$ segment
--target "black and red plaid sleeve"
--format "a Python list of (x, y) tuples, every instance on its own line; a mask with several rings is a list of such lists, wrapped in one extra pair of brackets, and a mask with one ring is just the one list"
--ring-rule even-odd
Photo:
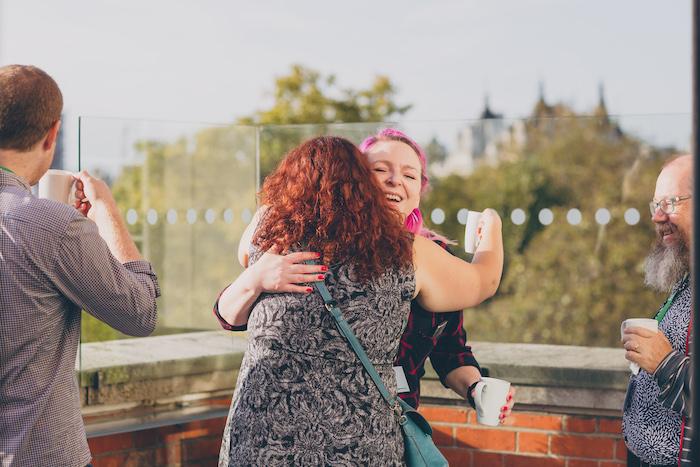
[(467, 335), (463, 325), (463, 312), (455, 312), (453, 313), (448, 313), (447, 323), (444, 330), (438, 338), (435, 346), (430, 355), (431, 364), (440, 378), (442, 384), (446, 386), (445, 379), (448, 374), (455, 369), (464, 366), (473, 366), (480, 369), (479, 365), (472, 352), (471, 347), (467, 345)]

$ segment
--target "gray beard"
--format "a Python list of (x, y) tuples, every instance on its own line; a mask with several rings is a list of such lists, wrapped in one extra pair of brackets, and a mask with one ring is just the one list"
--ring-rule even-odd
[(670, 291), (676, 283), (682, 279), (685, 274), (689, 272), (689, 250), (683, 239), (674, 246), (665, 246), (661, 241), (657, 241), (645, 262), (645, 284), (655, 290), (666, 293)]

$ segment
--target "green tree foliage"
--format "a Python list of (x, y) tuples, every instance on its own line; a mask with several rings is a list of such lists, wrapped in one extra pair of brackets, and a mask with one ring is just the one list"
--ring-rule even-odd
[[(268, 109), (258, 111), (252, 115), (240, 119), (238, 123), (260, 125), (260, 170), (262, 179), (275, 168), (286, 152), (301, 143), (305, 139), (332, 131), (334, 135), (345, 136), (356, 140), (374, 132), (379, 123), (408, 112), (411, 106), (397, 104), (395, 100), (397, 89), (387, 76), (378, 75), (367, 89), (340, 88), (334, 75), (323, 76), (317, 71), (298, 64), (292, 66), (289, 73), (275, 79), (274, 104)], [(364, 127), (346, 127), (342, 123), (362, 123), (364, 122), (375, 123)], [(312, 124), (308, 126), (294, 126), (303, 124)]]
[[(666, 153), (646, 151), (640, 141), (626, 136), (607, 120), (580, 118), (562, 118), (542, 122), (532, 121), (527, 128), (527, 144), (519, 150), (516, 158), (493, 167), (483, 166), (467, 177), (453, 175), (433, 182), (433, 191), (423, 203), (426, 213), (438, 206), (444, 209), (449, 221), (438, 227), (454, 238), (461, 238), (464, 229), (456, 220), (457, 211), (464, 207), (480, 210), (490, 206), (496, 208), (503, 218), (506, 264), (502, 283), (497, 295), (484, 305), (465, 313), (465, 325), (471, 337), (480, 340), (561, 344), (619, 346), (619, 324), (624, 318), (652, 316), (663, 297), (643, 288), (643, 262), (653, 239), (653, 229), (649, 220), (647, 204), (653, 193), (655, 180)], [(613, 217), (608, 225), (600, 225), (593, 219), (598, 208), (607, 208)], [(555, 222), (544, 227), (537, 218), (542, 207), (552, 209)], [(635, 225), (628, 225), (623, 218), (628, 207), (637, 209), (642, 219)], [(510, 213), (517, 208), (523, 209), (528, 217), (523, 225), (514, 225), (510, 220)], [(572, 207), (582, 212), (582, 222), (578, 225), (570, 225), (565, 218)]]
[(338, 87), (335, 75), (323, 76), (317, 71), (295, 63), (288, 74), (275, 79), (274, 103), (271, 108), (257, 112), (252, 116), (241, 118), (239, 123), (246, 124), (269, 125), (319, 124), (330, 123), (380, 122), (395, 115), (401, 115), (410, 109), (410, 105), (399, 106), (394, 100), (397, 90), (387, 76), (376, 76), (370, 88), (357, 90)]

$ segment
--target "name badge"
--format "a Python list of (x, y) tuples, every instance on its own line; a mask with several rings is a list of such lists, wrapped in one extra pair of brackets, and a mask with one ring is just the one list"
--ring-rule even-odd
[(397, 393), (404, 393), (411, 392), (403, 369), (401, 366), (394, 366), (393, 369), (395, 373), (397, 384)]

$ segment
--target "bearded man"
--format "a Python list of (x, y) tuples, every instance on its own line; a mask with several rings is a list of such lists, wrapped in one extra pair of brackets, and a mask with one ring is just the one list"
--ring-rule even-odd
[(690, 283), (690, 240), (692, 236), (692, 157), (687, 155), (675, 158), (664, 166), (658, 177), (654, 197), (650, 207), (657, 234), (656, 242), (645, 263), (645, 285), (670, 295), (654, 317), (659, 323), (659, 333), (637, 327), (626, 329), (623, 339), (626, 359), (639, 365), (639, 374), (631, 376), (624, 405), (623, 420), (623, 433), (628, 452), (627, 466), (663, 466), (692, 465), (689, 458), (691, 434), (689, 417), (693, 414), (690, 405), (691, 372), (690, 367), (690, 348), (692, 313), (692, 303)]

